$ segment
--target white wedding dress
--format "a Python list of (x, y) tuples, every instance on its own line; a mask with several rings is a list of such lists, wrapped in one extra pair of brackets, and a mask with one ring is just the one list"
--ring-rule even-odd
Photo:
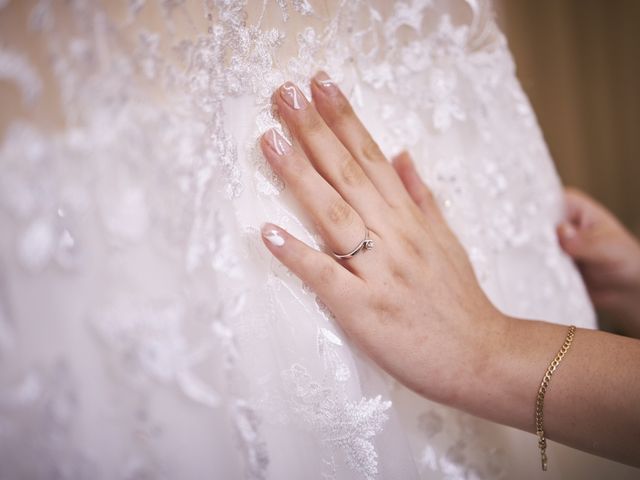
[[(408, 148), (469, 254), (483, 288), (499, 308), (513, 315), (594, 328), (594, 315), (577, 271), (557, 246), (553, 227), (562, 215), (560, 185), (532, 111), (514, 75), (514, 63), (484, 1), (211, 0), (41, 1), (0, 0), (0, 83), (2, 142), (0, 149), (0, 479), (454, 479), (541, 478), (536, 437), (440, 406), (406, 391), (355, 349), (314, 294), (267, 253), (257, 233), (262, 221), (276, 222), (316, 247), (322, 240), (258, 151), (256, 140), (267, 128), (280, 125), (269, 103), (272, 90), (289, 78), (307, 90), (310, 75), (324, 68), (341, 86), (387, 155)], [(637, 470), (552, 444), (547, 478), (638, 478)]]

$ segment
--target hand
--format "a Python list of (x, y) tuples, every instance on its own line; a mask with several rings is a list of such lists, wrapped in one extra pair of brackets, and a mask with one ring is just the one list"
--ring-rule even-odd
[(470, 394), (460, 392), (463, 388), (472, 391), (498, 341), (507, 319), (490, 302), (479, 286), (465, 251), (444, 220), (430, 191), (420, 179), (407, 154), (401, 155), (390, 165), (339, 89), (322, 71), (311, 82), (313, 103), (309, 102), (297, 87), (287, 82), (274, 95), (278, 111), (294, 137), (293, 146), (273, 129), (262, 137), (261, 146), (267, 160), (306, 210), (331, 251), (342, 253), (352, 251), (364, 238), (368, 228), (374, 248), (361, 251), (350, 259), (338, 260), (331, 254), (312, 249), (277, 226), (266, 224), (262, 231), (265, 244), (278, 259), (312, 288), (332, 312), (345, 332), (382, 367), (410, 388), (434, 400), (463, 408)]
[[(293, 135), (293, 146), (273, 129), (262, 137), (261, 145), (264, 155), (305, 209), (331, 251), (348, 253), (363, 241), (368, 230), (374, 245), (348, 259), (336, 260), (333, 255), (310, 248), (277, 226), (266, 224), (261, 232), (267, 248), (285, 265), (312, 288), (333, 313), (346, 334), (386, 371), (410, 388), (431, 399), (497, 422), (535, 433), (534, 400), (543, 374), (568, 331), (565, 326), (538, 321), (510, 318), (500, 313), (485, 296), (476, 280), (465, 251), (447, 225), (427, 187), (421, 181), (406, 153), (395, 159), (392, 165), (386, 160), (336, 85), (320, 72), (311, 83), (313, 104), (292, 84), (286, 83), (274, 95), (279, 113)], [(545, 397), (545, 431), (548, 437), (572, 446), (638, 466), (638, 449), (640, 381), (636, 371), (640, 355), (639, 341), (597, 331), (578, 329), (571, 351), (554, 377), (553, 386)]]
[(619, 322), (614, 326), (627, 335), (640, 338), (640, 244), (607, 209), (580, 191), (573, 189), (566, 189), (567, 218), (558, 228), (558, 235), (561, 246), (576, 262), (580, 270), (594, 305), (601, 310), (609, 312), (618, 318)]

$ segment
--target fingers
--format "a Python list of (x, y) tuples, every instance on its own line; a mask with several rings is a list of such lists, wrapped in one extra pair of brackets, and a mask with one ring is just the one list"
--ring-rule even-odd
[(422, 180), (417, 172), (409, 154), (406, 151), (393, 158), (393, 166), (410, 197), (424, 215), (433, 220), (442, 220), (441, 213), (430, 190)]
[(578, 230), (589, 226), (593, 222), (595, 213), (599, 210), (599, 206), (581, 191), (571, 188), (567, 188), (564, 195), (566, 212), (566, 222)]
[[(365, 223), (360, 216), (313, 167), (300, 151), (275, 130), (271, 129), (263, 135), (261, 143), (262, 150), (269, 163), (280, 176), (311, 217), (328, 246), (333, 251), (341, 253), (351, 251), (364, 237), (366, 230)], [(355, 257), (349, 261), (349, 267), (357, 270), (362, 263), (360, 258)]]
[(316, 110), (315, 106), (309, 102), (298, 88), (290, 82), (286, 82), (275, 97), (280, 115), (307, 156), (321, 175), (360, 215), (370, 228), (377, 230), (382, 227), (388, 206), (359, 164), (354, 159), (350, 153), (330, 129)]
[(372, 137), (354, 112), (349, 102), (337, 86), (328, 76), (325, 72), (318, 72), (311, 82), (311, 90), (317, 110), (331, 130), (358, 163), (390, 206), (397, 206), (408, 198), (400, 180)]
[(578, 229), (569, 224), (561, 224), (557, 229), (558, 240), (561, 247), (566, 253), (576, 261), (584, 265), (605, 265), (611, 262), (615, 255), (618, 244), (616, 240), (611, 238), (609, 232), (599, 229), (595, 230), (591, 229)]
[(615, 218), (601, 205), (579, 190), (571, 188), (566, 188), (565, 195), (566, 218), (557, 228), (558, 239), (562, 249), (574, 259), (580, 261), (593, 260), (606, 257), (606, 252), (601, 242), (603, 229), (613, 226), (617, 229), (619, 224)]
[(563, 223), (558, 226), (557, 233), (560, 246), (570, 256), (575, 259), (581, 259), (583, 252), (580, 246), (584, 247), (584, 242), (581, 242), (578, 236), (578, 230), (570, 223)]
[(289, 234), (284, 230), (272, 224), (265, 224), (262, 228), (262, 237), (265, 244), (275, 257), (304, 282), (310, 286), (314, 292), (320, 296), (330, 308), (346, 295), (351, 294), (358, 285), (361, 280), (344, 268), (328, 255), (322, 252), (315, 250)]

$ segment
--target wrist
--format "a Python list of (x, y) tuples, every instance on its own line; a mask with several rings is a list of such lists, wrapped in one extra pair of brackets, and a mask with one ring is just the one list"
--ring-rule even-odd
[(467, 411), (471, 410), (469, 402), (474, 396), (478, 387), (491, 375), (486, 372), (492, 368), (493, 357), (499, 349), (502, 336), (509, 318), (491, 306), (491, 310), (467, 319), (466, 314), (445, 325), (441, 331), (431, 327), (428, 342), (421, 343), (419, 349), (420, 353), (419, 357), (410, 370), (413, 374), (400, 379), (404, 384), (426, 398), (451, 407)]
[(473, 375), (467, 377), (465, 391), (461, 391), (460, 397), (465, 399), (465, 403), (456, 406), (472, 414), (496, 422), (531, 432), (535, 431), (533, 412), (536, 394), (543, 376), (550, 362), (566, 335), (568, 327), (535, 320), (526, 320), (502, 314), (495, 317), (494, 327), (491, 334), (485, 338), (485, 346), (478, 350), (478, 366), (474, 367)]
[(504, 361), (504, 345), (508, 343), (513, 325), (517, 320), (504, 314), (493, 307), (491, 311), (486, 313), (480, 318), (475, 318), (471, 324), (465, 326), (456, 336), (457, 340), (456, 353), (454, 358), (449, 358), (448, 363), (456, 368), (450, 368), (449, 383), (448, 390), (452, 393), (445, 403), (452, 407), (457, 408), (482, 417), (488, 417), (484, 411), (486, 404), (483, 399), (487, 399), (494, 395), (495, 374), (499, 370), (498, 366)]

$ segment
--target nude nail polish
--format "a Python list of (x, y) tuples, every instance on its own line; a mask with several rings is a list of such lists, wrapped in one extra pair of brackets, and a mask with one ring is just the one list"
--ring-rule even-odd
[(266, 229), (263, 229), (262, 234), (265, 239), (270, 243), (275, 246), (280, 247), (284, 245), (285, 241), (283, 237), (280, 232), (276, 229), (267, 227)]
[(280, 93), (282, 97), (289, 106), (295, 110), (300, 110), (305, 108), (308, 104), (306, 97), (302, 93), (294, 84), (290, 82), (286, 82), (280, 89)]
[(331, 96), (337, 95), (339, 91), (338, 87), (334, 81), (323, 71), (319, 71), (315, 76), (313, 80), (324, 92)]
[(290, 152), (292, 148), (292, 144), (287, 138), (282, 135), (275, 129), (271, 129), (265, 133), (265, 137), (267, 141), (270, 146), (277, 154), (281, 156), (286, 154)]

